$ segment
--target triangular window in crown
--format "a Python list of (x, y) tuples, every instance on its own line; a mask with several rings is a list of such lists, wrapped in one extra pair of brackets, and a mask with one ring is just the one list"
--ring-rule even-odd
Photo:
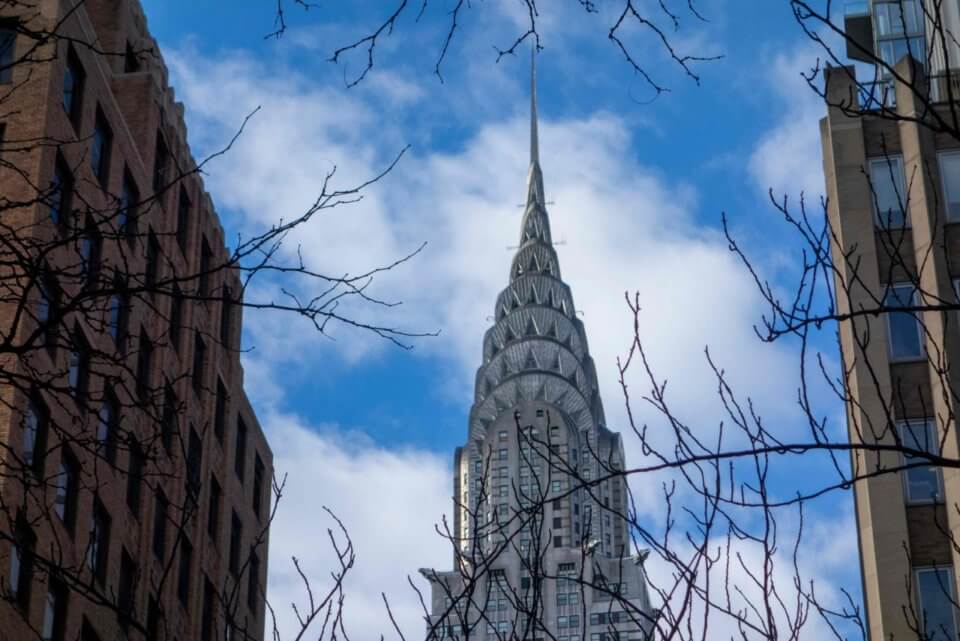
[(493, 383), (488, 379), (490, 378), (485, 378), (484, 393), (484, 395), (487, 395), (492, 391), (493, 387)]
[(494, 401), (497, 412), (502, 412), (507, 410), (510, 407), (505, 403), (498, 397), (494, 394)]
[(542, 271), (548, 274), (553, 275), (553, 266), (552, 261), (548, 261), (544, 267)]
[(498, 321), (506, 317), (508, 311), (505, 306), (501, 306), (499, 309), (498, 313), (498, 317), (497, 319)]
[(562, 373), (562, 364), (559, 349), (556, 353), (553, 363), (552, 368), (555, 371)]
[(548, 302), (549, 306), (553, 308), (557, 308), (556, 296), (555, 291), (551, 288), (548, 295)]
[(533, 317), (530, 317), (527, 322), (524, 332), (525, 336), (539, 336), (539, 332)]
[(535, 370), (539, 368), (536, 358), (532, 349), (528, 353), (524, 363), (523, 369), (528, 370)]
[(521, 277), (524, 272), (523, 266), (522, 265), (518, 263), (516, 267), (515, 274), (516, 277)]
[(537, 272), (540, 271), (539, 262), (535, 254), (532, 254), (530, 260), (528, 264), (528, 269), (533, 272)]
[(505, 344), (510, 341), (515, 340), (516, 336), (511, 326), (508, 323), (505, 328), (504, 341)]
[(561, 312), (565, 315), (569, 315), (567, 305), (565, 300), (561, 300), (560, 303), (560, 308)]
[(546, 384), (542, 384), (539, 388), (535, 395), (535, 400), (546, 401)]
[(508, 377), (510, 372), (509, 368), (508, 359), (505, 357), (501, 359), (500, 371), (500, 375), (501, 381)]
[(521, 301), (515, 289), (511, 289), (511, 299), (512, 297), (511, 305), (511, 309), (516, 309), (521, 305)]
[(558, 338), (558, 330), (556, 320), (554, 320), (550, 325), (547, 331), (546, 336), (556, 339)]
[(530, 290), (527, 297), (527, 304), (539, 304), (539, 297), (535, 287), (531, 285)]
[(491, 359), (497, 354), (499, 350), (499, 346), (497, 344), (495, 340), (491, 340), (490, 351), (490, 357)]

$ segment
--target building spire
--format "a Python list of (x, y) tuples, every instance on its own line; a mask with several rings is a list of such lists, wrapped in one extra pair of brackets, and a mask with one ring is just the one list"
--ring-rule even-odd
[(539, 205), (541, 209), (545, 204), (542, 174), (539, 162), (538, 120), (536, 90), (536, 45), (534, 44), (531, 50), (531, 82), (530, 97), (531, 101), (530, 126), (530, 164), (527, 188), (527, 205), (528, 210), (532, 205)]
[(531, 50), (531, 88), (530, 92), (531, 102), (530, 160), (531, 166), (539, 164), (538, 122), (537, 110), (536, 87), (536, 46), (534, 45)]

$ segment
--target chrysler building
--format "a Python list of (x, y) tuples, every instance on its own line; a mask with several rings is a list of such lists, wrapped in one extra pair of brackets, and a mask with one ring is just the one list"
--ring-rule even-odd
[(454, 552), (453, 571), (420, 570), (432, 586), (428, 624), (429, 639), (600, 641), (642, 641), (648, 639), (652, 616), (643, 565), (646, 553), (633, 548), (627, 516), (629, 504), (621, 436), (606, 427), (594, 363), (589, 353), (584, 324), (578, 319), (570, 288), (563, 280), (551, 236), (539, 155), (535, 67), (531, 71), (530, 167), (519, 244), (510, 266), (509, 283), (496, 299), (492, 325), (484, 335), (482, 365), (478, 368), (466, 444), (454, 451), (454, 517), (448, 533)]

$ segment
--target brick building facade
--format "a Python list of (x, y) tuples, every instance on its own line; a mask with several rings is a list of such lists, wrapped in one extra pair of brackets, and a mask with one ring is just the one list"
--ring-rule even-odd
[[(244, 392), (240, 361), (241, 285), (235, 270), (217, 268), (230, 263), (224, 233), (187, 144), (182, 104), (176, 102), (165, 68), (137, 0), (39, 0), (0, 6), (0, 235), (16, 235), (16, 247), (53, 248), (43, 258), (55, 283), (12, 261), (11, 242), (0, 250), (0, 336), (7, 345), (34, 345), (38, 331), (59, 300), (88, 301), (57, 317), (56, 332), (45, 349), (5, 350), (0, 356), (0, 471), (0, 501), (0, 639), (100, 640), (149, 638), (205, 641), (216, 638), (263, 639), (272, 455)], [(125, 282), (103, 299), (79, 294), (118, 277)], [(13, 384), (35, 377), (42, 385)]]

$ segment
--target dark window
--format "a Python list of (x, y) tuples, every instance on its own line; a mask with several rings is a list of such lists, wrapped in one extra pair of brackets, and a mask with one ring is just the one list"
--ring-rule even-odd
[(235, 510), (232, 510), (229, 557), (229, 571), (235, 576), (239, 576), (240, 564), (240, 554), (242, 535), (242, 524)]
[(210, 537), (216, 544), (219, 534), (219, 528), (222, 492), (220, 484), (215, 477), (211, 474), (210, 483), (209, 502), (208, 509), (207, 530)]
[(212, 258), (212, 252), (206, 238), (202, 239), (201, 246), (198, 280), (199, 278), (198, 288), (200, 297), (208, 297), (210, 294), (210, 274)]
[(139, 191), (129, 171), (125, 169), (124, 174), (118, 213), (117, 227), (121, 235), (129, 239), (135, 238), (137, 227), (138, 205), (140, 201), (140, 196)]
[(129, 301), (125, 295), (117, 293), (110, 297), (108, 311), (108, 331), (119, 353), (125, 353), (125, 346), (127, 334), (127, 329), (129, 317)]
[(81, 274), (84, 284), (89, 285), (93, 284), (96, 280), (99, 274), (101, 258), (102, 244), (102, 238), (98, 231), (96, 226), (92, 221), (88, 220), (83, 233), (79, 239), (79, 251)]
[(88, 344), (79, 327), (75, 327), (72, 339), (72, 348), (69, 359), (68, 384), (72, 396), (81, 404), (85, 402), (89, 384), (90, 355)]
[(562, 547), (562, 537), (560, 536), (555, 536), (554, 539), (554, 547), (557, 548)]
[(234, 302), (230, 288), (224, 285), (222, 294), (221, 305), (220, 328), (220, 342), (223, 347), (227, 349), (231, 348), (232, 320), (232, 315)]
[(73, 49), (69, 48), (67, 56), (63, 82), (63, 105), (75, 129), (79, 129), (80, 119), (82, 115), (82, 107), (85, 77), (85, 73), (79, 59)]
[(184, 536), (180, 543), (180, 547), (179, 568), (177, 586), (177, 595), (182, 605), (186, 608), (189, 602), (190, 582), (193, 549), (191, 544)]
[(12, 82), (12, 72), (15, 59), (16, 31), (15, 25), (8, 22), (0, 25), (0, 84), (8, 84)]
[(132, 73), (140, 71), (140, 62), (137, 54), (132, 44), (128, 42), (126, 45), (124, 59), (124, 73)]
[(245, 423), (242, 418), (238, 417), (236, 438), (234, 467), (237, 477), (242, 480), (244, 479), (247, 433), (247, 429)]
[(179, 197), (177, 215), (177, 226), (176, 235), (177, 241), (182, 251), (186, 251), (189, 238), (189, 229), (190, 221), (191, 203), (185, 188), (182, 185), (179, 191)]
[(202, 607), (201, 626), (201, 641), (212, 641), (216, 635), (215, 626), (215, 603), (216, 595), (215, 588), (208, 577), (204, 576), (204, 587)]
[(148, 234), (144, 280), (144, 284), (150, 294), (152, 294), (157, 282), (160, 247), (158, 240), (152, 230)]
[(177, 421), (178, 401), (172, 385), (168, 383), (165, 388), (164, 395), (164, 402), (163, 411), (161, 419), (161, 443), (168, 455), (172, 452), (174, 442), (174, 438), (177, 430)]
[(96, 580), (102, 585), (106, 578), (109, 555), (110, 533), (112, 520), (108, 512), (99, 499), (94, 499), (90, 539), (88, 550), (88, 564), (91, 569)]
[(153, 528), (152, 537), (152, 549), (156, 557), (162, 562), (165, 560), (166, 546), (166, 537), (168, 516), (169, 502), (165, 494), (162, 489), (157, 488), (155, 492)]
[(151, 641), (160, 640), (158, 635), (160, 616), (160, 612), (158, 603), (154, 595), (148, 596), (147, 612), (146, 627), (147, 635), (146, 637), (147, 641)]
[(91, 141), (90, 156), (91, 168), (103, 188), (108, 187), (112, 141), (112, 131), (102, 111), (98, 107), (96, 115), (94, 129)]
[(31, 398), (28, 402), (24, 418), (23, 428), (24, 432), (23, 451), (23, 459), (26, 466), (31, 469), (36, 476), (43, 477), (49, 419), (49, 414), (45, 405), (37, 399)]
[(250, 561), (248, 571), (247, 602), (249, 609), (255, 618), (258, 612), (259, 583), (260, 565), (259, 557), (255, 552), (251, 552)]
[(38, 294), (37, 320), (39, 324), (44, 345), (52, 352), (56, 349), (57, 337), (57, 329), (59, 322), (61, 293), (57, 284), (50, 272), (46, 272), (37, 280)]
[(217, 441), (221, 443), (223, 442), (226, 419), (227, 403), (227, 391), (222, 381), (218, 376), (217, 382), (214, 423), (214, 431)]
[(137, 577), (137, 570), (135, 562), (125, 548), (122, 549), (119, 580), (117, 591), (117, 609), (121, 624), (125, 625), (135, 618), (135, 612), (134, 612)]
[(182, 293), (178, 285), (175, 282), (172, 287), (172, 292), (170, 298), (169, 331), (168, 329), (169, 340), (173, 348), (179, 352), (181, 331), (183, 324), (183, 298)]
[(559, 528), (561, 527), (562, 519), (559, 517), (554, 517), (553, 522), (553, 527), (555, 528)]
[(139, 516), (141, 490), (144, 458), (141, 446), (137, 441), (131, 439), (129, 445), (129, 459), (127, 475), (126, 502), (131, 511), (135, 516)]
[(68, 588), (60, 580), (51, 576), (48, 583), (48, 591), (44, 610), (43, 623), (40, 637), (45, 641), (63, 641), (65, 636), (65, 625), (67, 613)]
[(99, 455), (111, 465), (114, 465), (116, 457), (116, 445), (119, 419), (116, 400), (111, 394), (107, 393), (101, 405), (97, 422), (97, 450)]
[(149, 337), (146, 332), (146, 328), (142, 327), (139, 338), (136, 386), (137, 393), (140, 399), (144, 399), (150, 394), (150, 382), (152, 366), (153, 345)]
[(10, 553), (9, 588), (17, 606), (24, 612), (28, 611), (31, 592), (36, 537), (26, 519), (22, 513), (18, 513), (15, 525), (14, 546)]
[(153, 188), (154, 192), (159, 192), (166, 187), (168, 179), (167, 173), (170, 160), (169, 150), (163, 138), (162, 134), (158, 132), (156, 142), (153, 175)]
[(86, 617), (84, 616), (80, 636), (80, 641), (101, 641), (101, 637), (97, 633), (95, 629)]
[(199, 492), (201, 481), (202, 449), (202, 441), (199, 435), (195, 429), (191, 426), (187, 454), (187, 483), (188, 495), (195, 501)]
[(195, 339), (193, 359), (193, 364), (192, 379), (194, 391), (198, 394), (200, 394), (204, 384), (203, 380), (206, 357), (206, 345), (198, 329), (195, 333)]
[(50, 217), (53, 222), (62, 227), (66, 227), (70, 218), (74, 184), (72, 172), (62, 157), (58, 154), (56, 159), (49, 193)]
[(254, 513), (259, 517), (260, 515), (263, 487), (264, 466), (259, 454), (255, 454), (255, 458), (253, 482), (253, 492), (252, 505)]

